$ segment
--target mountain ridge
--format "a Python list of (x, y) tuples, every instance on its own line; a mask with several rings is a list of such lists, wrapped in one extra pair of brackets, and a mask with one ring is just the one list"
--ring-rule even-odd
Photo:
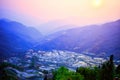
[(21, 55), (21, 52), (23, 52), (32, 47), (32, 45), (36, 43), (36, 42), (43, 37), (41, 33), (35, 29), (33, 28), (28, 27), (18, 22), (12, 21), (8, 19), (0, 19), (0, 34), (1, 38), (0, 43), (0, 50), (1, 56), (2, 58), (11, 56), (16, 55)]
[(119, 33), (120, 35), (120, 20), (116, 20), (116, 21), (103, 24), (99, 25), (92, 25), (85, 27), (74, 28), (62, 31), (60, 31), (46, 37), (43, 41), (45, 43), (39, 43), (41, 44), (35, 47), (35, 48), (43, 50), (53, 50), (53, 49), (73, 51), (78, 52), (82, 52), (86, 51), (94, 53), (100, 56), (102, 56), (104, 52), (106, 56), (111, 55), (109, 54), (114, 54), (117, 56), (115, 57), (120, 57), (119, 52), (120, 54), (120, 45), (119, 47), (120, 41), (119, 43), (120, 38)]
[[(12, 21), (8, 19), (0, 19), (0, 32), (1, 38), (0, 43), (1, 47), (0, 48), (1, 52), (0, 53), (4, 56), (10, 55), (14, 53), (14, 55), (22, 52), (27, 50), (28, 49), (32, 48), (36, 50), (46, 50), (44, 51), (51, 50), (66, 50), (80, 53), (83, 52), (87, 52), (96, 54), (98, 56), (109, 56), (107, 55), (115, 54), (115, 56), (120, 57), (120, 45), (119, 47), (120, 41), (119, 43), (120, 38), (119, 33), (120, 35), (120, 19), (113, 22), (111, 22), (99, 25), (90, 25), (85, 27), (81, 27), (73, 28), (56, 32), (52, 34), (45, 36), (44, 36), (37, 30), (32, 27), (29, 27), (22, 24), (18, 22)], [(7, 54), (8, 53), (10, 54)]]

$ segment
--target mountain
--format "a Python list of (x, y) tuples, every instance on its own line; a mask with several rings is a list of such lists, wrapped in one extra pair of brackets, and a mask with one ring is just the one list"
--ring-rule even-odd
[[(61, 21), (55, 20), (57, 21), (52, 21), (44, 23), (39, 25), (37, 29), (45, 35), (52, 33), (54, 32), (52, 31), (57, 31), (56, 28), (61, 27), (65, 24), (61, 22), (63, 21)], [(49, 28), (49, 29), (48, 30), (48, 28)]]
[(2, 58), (15, 55), (19, 55), (17, 54), (23, 52), (26, 50), (30, 48), (37, 42), (42, 38), (42, 34), (38, 31), (35, 29), (31, 27), (28, 27), (20, 23), (6, 19), (1, 19), (0, 22), (0, 38), (1, 36), (0, 41), (0, 53)]
[(120, 35), (119, 37), (120, 31), (120, 20), (116, 20), (118, 21), (110, 22), (105, 24), (99, 25), (93, 25), (82, 27), (70, 29), (62, 31), (57, 32), (48, 36), (35, 47), (35, 49), (46, 50), (51, 50), (55, 49), (60, 50), (65, 50), (77, 52), (81, 53), (82, 52), (87, 52), (96, 54), (96, 56), (107, 56), (111, 54), (113, 54), (117, 57), (119, 58), (120, 56)]

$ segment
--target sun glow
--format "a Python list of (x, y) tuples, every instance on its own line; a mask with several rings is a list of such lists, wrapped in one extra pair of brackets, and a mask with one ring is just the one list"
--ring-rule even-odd
[(101, 0), (93, 0), (93, 6), (97, 8), (101, 6), (102, 6), (103, 1)]

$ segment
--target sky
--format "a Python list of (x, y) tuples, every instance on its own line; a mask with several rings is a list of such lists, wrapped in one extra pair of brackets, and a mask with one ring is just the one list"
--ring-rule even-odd
[[(41, 27), (41, 29), (46, 29), (46, 30), (54, 28), (58, 28), (62, 25), (67, 25), (67, 24), (83, 26), (83, 25), (98, 24), (99, 24), (112, 21), (119, 19), (120, 19), (120, 4), (119, 6), (120, 0), (0, 0), (0, 18), (6, 18), (20, 22), (26, 25), (33, 26), (39, 29), (40, 29), (40, 26), (43, 25), (47, 24), (48, 25), (44, 28), (43, 28), (44, 26)], [(52, 24), (52, 25), (50, 24), (51, 22)], [(51, 27), (54, 26), (56, 27)], [(54, 24), (55, 22), (55, 26)]]

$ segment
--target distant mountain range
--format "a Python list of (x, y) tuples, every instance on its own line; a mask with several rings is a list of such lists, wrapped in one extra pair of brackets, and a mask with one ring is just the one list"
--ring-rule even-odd
[(54, 50), (52, 49), (61, 50), (65, 50), (77, 52), (81, 53), (82, 52), (88, 52), (96, 54), (96, 56), (107, 56), (111, 54), (113, 54), (117, 57), (120, 58), (120, 20), (118, 20), (116, 21), (100, 25), (93, 25), (82, 27), (70, 29), (62, 31), (57, 32), (48, 36), (42, 40), (40, 44), (35, 47), (35, 49), (48, 50)]
[(32, 48), (36, 50), (42, 50), (46, 51), (57, 50), (65, 50), (80, 53), (85, 53), (94, 54), (97, 56), (107, 56), (114, 53), (115, 57), (120, 58), (120, 35), (119, 37), (120, 31), (120, 20), (100, 25), (92, 25), (83, 27), (75, 28), (64, 30), (59, 31), (49, 35), (45, 36), (42, 35), (39, 31), (32, 27), (28, 27), (18, 22), (12, 21), (5, 19), (1, 19), (0, 22), (0, 53), (2, 58), (7, 56), (7, 57), (11, 56), (20, 55), (25, 51), (31, 48)]
[(18, 53), (25, 51), (30, 48), (43, 37), (41, 33), (37, 30), (31, 27), (28, 27), (20, 23), (13, 21), (11, 21), (7, 19), (1, 19), (0, 22), (0, 53), (2, 58), (7, 57), (5, 56), (9, 56), (18, 55)]

